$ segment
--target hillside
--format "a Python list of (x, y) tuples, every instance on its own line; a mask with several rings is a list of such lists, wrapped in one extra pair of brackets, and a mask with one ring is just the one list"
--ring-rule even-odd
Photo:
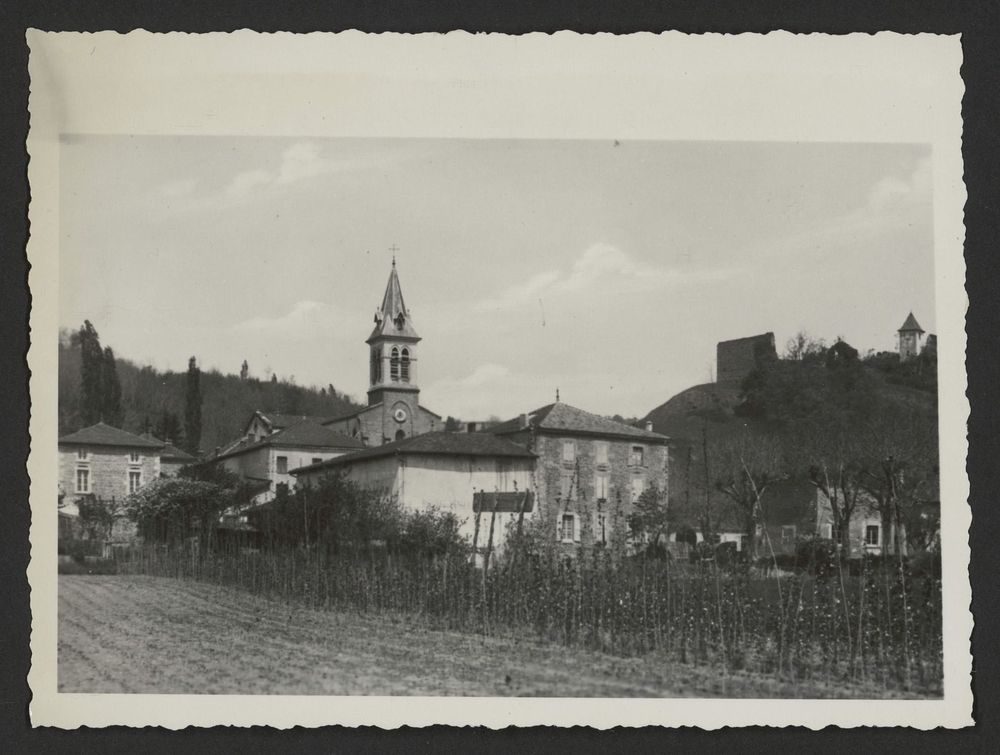
[[(762, 362), (740, 385), (713, 383), (694, 386), (675, 395), (645, 415), (655, 431), (671, 437), (671, 502), (676, 520), (697, 527), (704, 511), (711, 511), (719, 527), (740, 530), (744, 524), (731, 502), (716, 488), (715, 479), (726, 448), (738, 437), (772, 438), (780, 449), (779, 469), (793, 477), (788, 484), (799, 485), (808, 466), (799, 451), (803, 439), (824, 436), (826, 428), (847, 428), (867, 438), (865, 426), (870, 417), (906, 417), (911, 426), (929, 433), (928, 442), (936, 447), (936, 361), (932, 356), (901, 365), (895, 355), (875, 355), (861, 360), (853, 350), (841, 349), (830, 356), (828, 351), (804, 360), (787, 359)], [(786, 508), (794, 490), (771, 496), (770, 507)]]
[[(278, 413), (335, 416), (353, 411), (358, 406), (331, 385), (324, 388), (302, 387), (283, 380), (267, 380), (222, 373), (215, 370), (201, 373), (202, 413), (201, 449), (210, 450), (231, 440), (240, 434), (251, 413), (257, 409)], [(183, 419), (186, 382), (186, 372), (161, 371), (120, 357), (115, 361), (121, 386), (121, 400), (124, 413), (123, 429), (137, 433), (147, 429), (164, 434), (161, 427), (165, 414)], [(59, 432), (61, 436), (80, 429), (80, 383), (81, 353), (68, 332), (62, 332), (59, 345)], [(176, 443), (183, 439), (168, 438)]]

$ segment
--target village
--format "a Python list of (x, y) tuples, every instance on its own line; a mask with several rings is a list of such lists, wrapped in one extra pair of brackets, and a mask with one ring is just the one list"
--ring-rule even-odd
[[(701, 558), (763, 563), (768, 568), (791, 568), (799, 559), (815, 559), (825, 546), (847, 560), (908, 551), (906, 524), (920, 532), (924, 547), (933, 549), (939, 502), (932, 486), (910, 504), (922, 526), (892, 515), (869, 487), (843, 479), (818, 479), (815, 462), (796, 475), (773, 465), (757, 479), (723, 481), (718, 470), (707, 470), (709, 437), (731, 435), (726, 425), (748, 430), (750, 424), (733, 413), (744, 399), (744, 382), (761, 365), (778, 361), (773, 332), (718, 343), (715, 382), (685, 389), (633, 424), (614, 420), (562, 402), (556, 387), (554, 401), (501, 422), (448, 422), (420, 402), (418, 336), (394, 261), (367, 340), (369, 377), (366, 406), (339, 417), (287, 415), (262, 407), (248, 417), (242, 435), (198, 458), (147, 432), (141, 436), (101, 422), (60, 438), (60, 532), (62, 538), (90, 538), (104, 556), (141, 540), (125, 503), (154, 481), (178, 476), (185, 469), (219, 468), (244, 482), (244, 500), (220, 514), (211, 532), (251, 548), (261, 547), (261, 524), (278, 499), (319, 486), (333, 474), (410, 511), (429, 510), (452, 515), (457, 533), (481, 564), (483, 552), (503, 551), (505, 535), (525, 520), (536, 521), (562, 553), (572, 555), (596, 548), (608, 549), (617, 538), (626, 553), (646, 552), (669, 558)], [(898, 330), (898, 363), (934, 356), (937, 337), (927, 336), (911, 312)], [(748, 500), (740, 500), (738, 489), (748, 481), (760, 487)], [(691, 466), (705, 465), (705, 479), (698, 482)]]

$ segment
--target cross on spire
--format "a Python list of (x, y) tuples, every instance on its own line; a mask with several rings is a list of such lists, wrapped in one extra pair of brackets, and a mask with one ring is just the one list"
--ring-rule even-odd
[(395, 253), (400, 250), (394, 242), (389, 248), (392, 253), (392, 266), (395, 267), (396, 263)]

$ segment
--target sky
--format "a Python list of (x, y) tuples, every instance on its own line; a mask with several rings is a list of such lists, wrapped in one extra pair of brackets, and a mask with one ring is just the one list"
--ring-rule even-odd
[(202, 368), (237, 373), (244, 358), (255, 376), (293, 378), (299, 385), (330, 385), (364, 402), (368, 375), (367, 337), (395, 254), (404, 297), (422, 341), (417, 348), (421, 403), (433, 411), (469, 420), (512, 416), (560, 399), (594, 413), (642, 416), (684, 388), (713, 380), (716, 342), (773, 330), (779, 349), (799, 330), (829, 342), (840, 336), (862, 351), (895, 349), (895, 332), (911, 309), (926, 331), (935, 332), (930, 147), (916, 144), (529, 140), (391, 139), (65, 135), (60, 150), (60, 325), (77, 329), (88, 318), (117, 355), (162, 369), (183, 370), (193, 354)]

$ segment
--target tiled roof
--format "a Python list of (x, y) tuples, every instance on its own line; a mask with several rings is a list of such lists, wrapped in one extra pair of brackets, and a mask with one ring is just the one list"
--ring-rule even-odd
[(408, 311), (405, 306), (394, 260), (382, 302), (375, 315), (375, 326), (368, 340), (369, 342), (378, 337), (383, 336), (399, 337), (420, 340), (415, 331)]
[[(304, 420), (310, 420), (318, 424), (324, 424), (333, 418), (329, 416), (309, 415), (299, 415), (267, 412), (258, 410), (254, 414), (260, 416), (270, 425), (272, 432), (287, 428)], [(248, 422), (247, 427), (251, 424)]]
[(177, 447), (171, 444), (166, 444), (160, 454), (161, 461), (183, 462), (188, 463), (197, 461), (196, 457)]
[(915, 331), (921, 333), (925, 332), (923, 330), (916, 320), (912, 312), (911, 311), (903, 324), (899, 329), (899, 332)]
[[(634, 439), (639, 439), (655, 443), (666, 443), (669, 439), (663, 435), (638, 428), (593, 414), (561, 402), (557, 402), (540, 408), (528, 414), (528, 424), (536, 431), (549, 431)], [(516, 433), (522, 430), (520, 418), (514, 418), (493, 427), (486, 429), (485, 433), (500, 435)]]
[(242, 442), (213, 457), (213, 461), (244, 453), (254, 449), (272, 445), (318, 448), (326, 447), (344, 449), (362, 448), (363, 444), (358, 440), (336, 432), (307, 418), (282, 430), (271, 434), (256, 442)]
[(294, 470), (293, 474), (325, 468), (330, 468), (357, 461), (395, 455), (411, 454), (519, 458), (535, 458), (535, 455), (522, 446), (507, 440), (483, 433), (470, 434), (436, 431), (415, 436), (379, 446), (368, 448)]
[(58, 439), (60, 444), (97, 445), (136, 448), (161, 448), (165, 445), (159, 441), (148, 439), (108, 425), (102, 422), (93, 425)]

